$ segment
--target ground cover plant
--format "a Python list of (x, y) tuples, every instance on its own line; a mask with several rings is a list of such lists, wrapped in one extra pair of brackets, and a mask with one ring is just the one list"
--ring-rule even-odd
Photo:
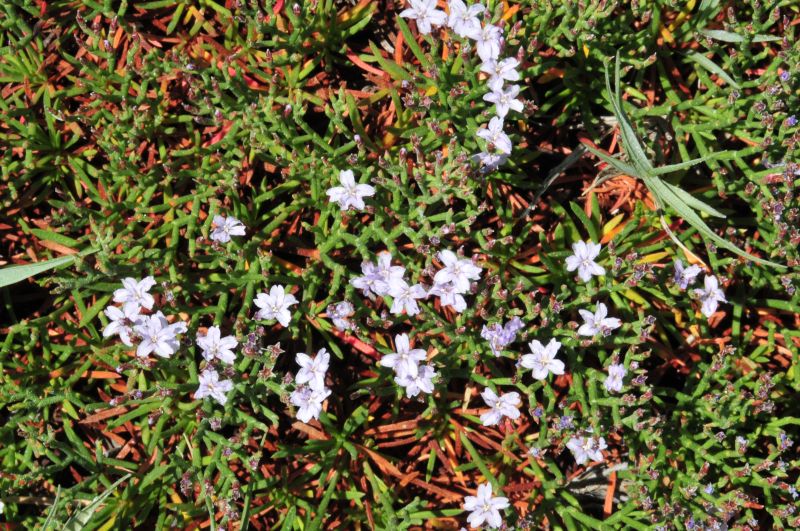
[(119, 2), (85, 0), (10, 0), (0, 5), (0, 293), (0, 525), (8, 529), (798, 529), (800, 410), (800, 224), (798, 142), (800, 138), (800, 7), (794, 0), (518, 1), (223, 0)]

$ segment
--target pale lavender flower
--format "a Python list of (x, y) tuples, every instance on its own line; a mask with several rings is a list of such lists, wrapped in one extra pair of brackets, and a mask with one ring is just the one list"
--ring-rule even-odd
[(488, 24), (479, 31), (471, 36), (475, 41), (476, 50), (482, 62), (486, 62), (490, 60), (496, 60), (499, 58), (503, 36), (502, 30), (500, 27)]
[(400, 17), (414, 19), (416, 22), (417, 28), (420, 34), (430, 34), (433, 27), (443, 26), (447, 20), (447, 16), (445, 12), (437, 9), (437, 0), (407, 0), (410, 7), (404, 10), (400, 13)]
[(329, 367), (330, 355), (325, 348), (321, 348), (313, 359), (305, 353), (296, 353), (296, 362), (301, 368), (294, 379), (297, 384), (303, 384), (307, 383), (310, 389), (319, 391), (325, 388), (324, 382), (327, 371)]
[(481, 337), (489, 341), (490, 346), (492, 353), (496, 356), (500, 356), (501, 351), (515, 340), (517, 331), (524, 327), (524, 323), (517, 317), (513, 317), (509, 322), (502, 326), (498, 323), (494, 323), (490, 325), (484, 325), (481, 332)]
[(487, 173), (495, 171), (509, 159), (508, 154), (481, 152), (471, 157), (472, 161), (480, 165), (480, 169), (481, 173)]
[(615, 329), (621, 327), (621, 321), (616, 318), (607, 318), (608, 310), (604, 303), (598, 302), (594, 313), (586, 310), (578, 310), (585, 323), (581, 325), (577, 331), (578, 335), (590, 337), (600, 333), (606, 334)]
[(546, 346), (537, 340), (529, 341), (529, 347), (532, 354), (526, 354), (522, 356), (520, 363), (525, 368), (531, 369), (533, 378), (537, 380), (545, 380), (549, 374), (564, 375), (565, 364), (560, 360), (555, 358), (561, 346), (560, 342), (552, 338)]
[(474, 264), (471, 259), (459, 259), (457, 255), (449, 250), (443, 250), (438, 253), (438, 257), (444, 267), (435, 274), (434, 279), (435, 285), (441, 285), (449, 282), (453, 284), (457, 293), (465, 293), (469, 291), (471, 280), (479, 280), (482, 269)]
[(169, 324), (165, 317), (161, 312), (157, 312), (155, 315), (145, 316), (134, 326), (134, 331), (141, 337), (141, 341), (137, 348), (136, 355), (139, 357), (145, 357), (152, 353), (165, 358), (171, 357), (178, 349), (180, 345), (176, 335), (187, 332), (186, 324), (182, 322), (178, 322), (174, 324)]
[(496, 90), (502, 87), (505, 81), (519, 81), (520, 75), (516, 69), (520, 63), (516, 58), (510, 57), (499, 61), (495, 59), (490, 59), (482, 63), (480, 70), (489, 75), (487, 82), (488, 87), (492, 90)]
[(416, 377), (419, 371), (419, 363), (426, 360), (426, 351), (422, 349), (411, 349), (409, 339), (406, 334), (399, 334), (395, 336), (395, 352), (383, 356), (379, 362), (381, 366), (392, 368), (397, 376), (403, 378), (408, 376), (412, 377)]
[(323, 407), (323, 403), (331, 393), (331, 390), (323, 387), (322, 389), (312, 389), (306, 386), (300, 386), (290, 394), (290, 402), (297, 407), (296, 418), (302, 422), (307, 423), (312, 419), (318, 419)]
[(676, 284), (683, 290), (687, 289), (690, 284), (694, 283), (698, 275), (702, 272), (702, 268), (697, 265), (692, 265), (688, 267), (684, 268), (682, 261), (678, 259), (675, 261), (674, 266), (675, 271), (673, 279)]
[(329, 197), (330, 201), (339, 203), (340, 209), (343, 211), (351, 207), (357, 210), (363, 210), (366, 206), (362, 198), (375, 195), (375, 189), (371, 186), (367, 184), (356, 184), (353, 172), (350, 170), (342, 170), (339, 175), (339, 179), (341, 186), (336, 186), (328, 189), (326, 193)]
[(388, 292), (389, 286), (376, 265), (368, 261), (364, 261), (361, 265), (363, 276), (354, 278), (350, 280), (350, 284), (363, 292), (364, 296), (369, 296), (372, 294), (379, 295), (383, 295)]
[(395, 382), (400, 386), (405, 388), (407, 398), (415, 397), (421, 392), (429, 394), (433, 392), (434, 388), (432, 380), (437, 374), (431, 365), (422, 365), (418, 367), (417, 375), (407, 374), (400, 376), (395, 376)]
[(474, 38), (481, 33), (481, 25), (479, 15), (483, 14), (486, 8), (480, 3), (473, 4), (468, 7), (462, 0), (449, 0), (448, 4), (449, 14), (447, 24), (456, 34), (462, 37), (467, 37)]
[[(387, 250), (378, 254), (377, 265), (375, 272), (387, 285), (387, 288), (381, 293), (377, 293), (380, 295), (386, 295), (390, 290), (392, 281), (402, 280), (406, 270), (401, 266), (395, 266), (391, 265), (392, 256)], [(378, 289), (382, 288), (378, 285)]]
[(428, 291), (428, 295), (433, 296), (438, 296), (442, 306), (449, 306), (458, 313), (462, 312), (467, 308), (466, 301), (452, 282), (447, 282), (442, 284), (434, 284)]
[(333, 324), (338, 330), (343, 331), (349, 330), (354, 328), (354, 326), (350, 319), (354, 312), (354, 306), (348, 301), (342, 301), (340, 302), (329, 306), (327, 313)]
[(465, 496), (464, 501), (463, 509), (472, 513), (466, 518), (471, 527), (476, 528), (485, 524), (490, 528), (498, 528), (502, 526), (503, 522), (500, 511), (510, 506), (508, 498), (499, 496), (493, 496), (491, 484), (487, 482), (478, 486), (477, 492), (477, 496)]
[(103, 311), (110, 321), (103, 331), (103, 337), (109, 337), (114, 334), (118, 334), (123, 344), (130, 347), (133, 346), (132, 337), (134, 324), (135, 326), (142, 317), (139, 313), (139, 308), (132, 306), (123, 306), (122, 309), (113, 306), (109, 306)]
[(280, 285), (275, 285), (270, 288), (269, 294), (263, 293), (258, 294), (254, 301), (255, 305), (261, 309), (255, 315), (256, 319), (263, 320), (277, 320), (282, 326), (287, 327), (291, 319), (290, 306), (294, 305), (298, 302), (294, 296), (285, 292), (284, 286)]
[(142, 307), (148, 310), (152, 309), (155, 302), (153, 296), (149, 294), (149, 290), (155, 285), (156, 281), (152, 276), (148, 276), (139, 281), (129, 277), (122, 280), (123, 288), (114, 291), (113, 298), (114, 302), (122, 303), (128, 312), (139, 311)]
[(490, 121), (488, 125), (484, 128), (479, 129), (476, 134), (478, 137), (483, 139), (497, 151), (506, 155), (510, 154), (513, 146), (511, 141), (507, 134), (503, 131), (503, 119), (499, 117), (495, 116)]
[(517, 112), (522, 112), (524, 107), (521, 101), (517, 99), (520, 90), (518, 85), (512, 85), (505, 89), (502, 86), (494, 88), (491, 92), (484, 95), (483, 100), (495, 104), (496, 114), (499, 118), (504, 118), (508, 114), (509, 110), (513, 110)]
[(573, 437), (568, 442), (566, 446), (572, 452), (577, 464), (581, 465), (589, 461), (602, 462), (604, 459), (602, 451), (608, 447), (603, 437), (596, 438), (590, 437)]
[(209, 396), (213, 398), (220, 404), (224, 406), (228, 400), (227, 393), (233, 389), (233, 382), (230, 380), (220, 380), (219, 375), (215, 369), (207, 368), (199, 375), (199, 386), (194, 395), (194, 399), (201, 399)]
[(211, 240), (221, 243), (226, 243), (230, 241), (232, 236), (244, 236), (246, 231), (243, 223), (237, 219), (231, 216), (227, 217), (227, 218), (220, 215), (214, 215), (213, 222), (214, 227), (210, 235)]
[(516, 392), (506, 393), (499, 397), (492, 389), (487, 387), (481, 394), (485, 402), (491, 409), (480, 416), (483, 426), (490, 426), (499, 424), (503, 417), (507, 417), (515, 421), (520, 415), (519, 408), (521, 401), (520, 395)]
[(719, 302), (727, 302), (723, 291), (719, 288), (719, 284), (717, 278), (711, 275), (704, 276), (704, 289), (694, 289), (693, 292), (698, 297), (702, 304), (701, 308), (701, 312), (705, 317), (709, 318), (716, 312)]
[(427, 292), (420, 284), (410, 285), (401, 279), (394, 279), (390, 282), (389, 291), (389, 295), (394, 299), (390, 311), (392, 314), (399, 315), (405, 311), (410, 317), (419, 314), (420, 310), (416, 301), (427, 297)]
[(604, 268), (598, 265), (595, 261), (601, 250), (601, 244), (596, 244), (590, 241), (585, 242), (580, 241), (572, 244), (573, 254), (566, 259), (567, 271), (573, 271), (578, 270), (578, 277), (584, 282), (588, 282), (594, 274), (596, 276), (601, 276), (605, 274)]
[(205, 360), (210, 361), (216, 358), (227, 364), (234, 364), (236, 355), (233, 350), (239, 344), (234, 336), (228, 336), (222, 337), (220, 328), (216, 326), (210, 326), (205, 335), (198, 335), (196, 339), (196, 343), (202, 350), (202, 355)]
[(627, 371), (623, 364), (611, 364), (608, 368), (608, 375), (603, 384), (607, 391), (612, 392), (621, 392), (623, 385), (623, 381)]

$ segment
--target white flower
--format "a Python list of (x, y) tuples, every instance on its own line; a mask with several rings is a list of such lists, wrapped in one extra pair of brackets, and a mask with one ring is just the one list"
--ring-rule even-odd
[(411, 398), (418, 395), (421, 391), (429, 394), (433, 392), (434, 388), (432, 380), (437, 374), (431, 365), (423, 365), (418, 367), (417, 375), (406, 374), (402, 376), (395, 376), (395, 382), (405, 389), (407, 397)]
[(497, 26), (486, 24), (481, 31), (470, 36), (476, 41), (476, 50), (482, 62), (486, 62), (490, 60), (495, 60), (499, 58), (502, 39), (502, 30)]
[(139, 313), (139, 308), (132, 306), (123, 306), (122, 309), (112, 306), (108, 306), (103, 312), (110, 320), (109, 324), (103, 329), (103, 337), (110, 337), (111, 335), (118, 334), (123, 344), (127, 346), (133, 346), (131, 335), (133, 332), (133, 327), (142, 317)]
[(233, 350), (239, 344), (234, 336), (228, 336), (222, 337), (220, 328), (216, 326), (212, 326), (208, 328), (206, 335), (197, 335), (196, 342), (197, 346), (202, 349), (202, 355), (205, 360), (211, 361), (215, 358), (227, 364), (234, 364), (236, 355)]
[(441, 285), (449, 282), (453, 284), (457, 293), (468, 293), (470, 286), (470, 280), (479, 280), (482, 269), (474, 264), (471, 259), (459, 259), (456, 254), (449, 250), (443, 250), (438, 253), (438, 257), (444, 267), (435, 274), (434, 279), (435, 285)]
[(611, 364), (608, 368), (608, 375), (604, 382), (604, 386), (608, 392), (621, 392), (623, 385), (623, 380), (627, 372), (623, 364)]
[(522, 112), (523, 108), (522, 102), (516, 99), (520, 90), (517, 85), (513, 85), (504, 90), (502, 87), (497, 87), (491, 92), (483, 96), (484, 100), (495, 104), (497, 117), (504, 118), (511, 109), (517, 112)]
[[(379, 278), (386, 282), (387, 286), (383, 293), (377, 293), (380, 295), (385, 295), (390, 291), (392, 282), (398, 280), (402, 280), (406, 270), (401, 266), (391, 266), (392, 255), (389, 252), (385, 251), (378, 254), (377, 265), (375, 272)], [(382, 287), (378, 286), (378, 290)]]
[(396, 315), (402, 314), (404, 310), (410, 316), (417, 315), (420, 311), (416, 300), (426, 298), (427, 294), (426, 290), (420, 284), (410, 285), (401, 279), (391, 281), (389, 291), (389, 295), (393, 297), (393, 301), (390, 312)]
[(350, 284), (363, 292), (364, 296), (369, 296), (374, 293), (376, 295), (382, 295), (387, 293), (389, 288), (387, 281), (383, 279), (382, 274), (376, 265), (365, 260), (361, 265), (363, 276), (351, 279)]
[(442, 284), (436, 284), (428, 291), (428, 295), (438, 296), (442, 306), (450, 306), (458, 313), (463, 312), (467, 307), (465, 299), (458, 291), (455, 285), (451, 282), (447, 282)]
[(463, 507), (465, 511), (472, 511), (467, 520), (471, 527), (476, 528), (486, 523), (491, 528), (497, 528), (501, 527), (503, 523), (500, 511), (509, 507), (508, 498), (499, 496), (497, 497), (492, 496), (492, 489), (491, 484), (487, 482), (478, 486), (477, 492), (477, 496), (465, 496)]
[(245, 227), (243, 223), (237, 219), (231, 216), (227, 217), (227, 218), (220, 215), (214, 215), (213, 222), (214, 227), (210, 235), (210, 238), (215, 241), (222, 243), (226, 243), (230, 241), (232, 236), (245, 236)]
[(178, 322), (170, 325), (163, 314), (158, 311), (155, 315), (145, 316), (134, 326), (134, 331), (141, 337), (141, 341), (137, 348), (136, 355), (139, 357), (146, 357), (152, 352), (159, 356), (167, 358), (171, 357), (178, 349), (180, 344), (176, 336), (180, 333), (185, 333), (187, 330), (186, 324), (182, 322)]
[(715, 276), (707, 275), (704, 278), (704, 289), (694, 289), (693, 293), (698, 296), (702, 304), (701, 311), (704, 316), (708, 318), (712, 316), (716, 312), (719, 302), (727, 302), (724, 293), (719, 287), (718, 279)]
[(408, 0), (410, 7), (401, 12), (400, 16), (404, 18), (408, 18), (416, 20), (417, 28), (420, 34), (429, 34), (433, 26), (441, 26), (445, 24), (447, 20), (447, 16), (445, 12), (437, 9), (437, 0)]
[(366, 207), (362, 197), (373, 196), (376, 190), (371, 186), (366, 184), (356, 184), (352, 170), (341, 170), (339, 176), (339, 180), (342, 186), (336, 186), (329, 189), (326, 192), (331, 201), (339, 203), (340, 209), (344, 211), (351, 207), (357, 210), (361, 210)]
[(608, 311), (606, 305), (601, 302), (596, 305), (595, 313), (585, 310), (579, 310), (579, 314), (584, 318), (584, 324), (579, 327), (577, 334), (583, 336), (593, 336), (599, 333), (606, 335), (615, 329), (621, 326), (621, 321), (616, 318), (607, 318)]
[(479, 16), (485, 12), (485, 7), (481, 4), (477, 3), (467, 7), (462, 0), (450, 0), (448, 3), (449, 14), (447, 24), (456, 34), (462, 37), (469, 37), (474, 38), (481, 33), (481, 25)]
[(114, 302), (121, 303), (131, 312), (136, 311), (138, 312), (140, 308), (152, 309), (154, 304), (154, 297), (147, 292), (154, 286), (156, 282), (152, 276), (148, 276), (140, 281), (130, 278), (123, 279), (122, 283), (124, 287), (120, 289), (115, 290), (113, 298)]
[(600, 276), (605, 274), (604, 268), (598, 265), (594, 260), (599, 254), (601, 250), (601, 244), (596, 244), (590, 241), (585, 242), (580, 241), (572, 244), (573, 254), (566, 259), (567, 271), (571, 272), (577, 269), (579, 278), (584, 282), (588, 282), (593, 275)]
[(477, 131), (476, 135), (485, 140), (499, 152), (507, 155), (511, 153), (512, 148), (512, 144), (510, 139), (503, 130), (503, 119), (499, 117), (495, 116), (490, 121), (486, 128), (482, 128)]
[(588, 437), (573, 437), (568, 442), (566, 446), (570, 449), (575, 459), (577, 464), (581, 465), (590, 460), (600, 462), (604, 460), (602, 450), (608, 448), (603, 437), (596, 438)]
[(259, 293), (253, 303), (261, 309), (255, 315), (256, 319), (263, 320), (276, 319), (282, 326), (287, 327), (291, 319), (291, 314), (289, 307), (296, 304), (298, 302), (292, 294), (285, 293), (285, 288), (281, 285), (276, 285), (271, 287), (268, 295), (264, 293)]
[(408, 336), (405, 334), (399, 334), (395, 336), (395, 352), (383, 356), (379, 362), (381, 366), (392, 368), (396, 375), (403, 378), (407, 376), (414, 377), (419, 373), (419, 363), (426, 360), (426, 351), (422, 349), (411, 349)]
[(556, 356), (561, 346), (560, 342), (552, 338), (546, 346), (537, 340), (529, 341), (529, 347), (532, 354), (526, 354), (522, 356), (520, 363), (525, 368), (531, 369), (533, 378), (539, 380), (545, 380), (550, 373), (557, 375), (563, 375), (565, 366), (563, 362), (557, 359)]
[(296, 418), (304, 423), (308, 423), (312, 418), (318, 419), (322, 410), (323, 402), (331, 393), (330, 389), (324, 388), (316, 390), (306, 386), (301, 386), (291, 393), (290, 398), (290, 402), (297, 407)]
[(513, 420), (517, 419), (520, 415), (519, 408), (521, 401), (520, 395), (516, 392), (511, 392), (499, 396), (488, 387), (480, 394), (485, 402), (491, 409), (480, 416), (483, 426), (490, 426), (499, 424), (503, 417), (507, 417)]
[(301, 368), (298, 372), (295, 379), (297, 384), (303, 384), (307, 383), (309, 388), (313, 390), (323, 390), (325, 387), (324, 382), (327, 371), (329, 367), (330, 355), (325, 348), (321, 348), (313, 359), (305, 353), (296, 353), (296, 362)]
[(199, 386), (194, 395), (194, 399), (201, 399), (209, 396), (213, 398), (220, 404), (224, 406), (227, 401), (227, 393), (233, 389), (233, 382), (230, 380), (220, 380), (219, 375), (215, 369), (207, 368), (199, 375)]
[(482, 152), (471, 157), (473, 162), (480, 164), (481, 168), (480, 169), (482, 173), (488, 173), (496, 170), (507, 161), (509, 157), (507, 154)]
[(673, 279), (676, 284), (683, 290), (687, 289), (690, 284), (694, 283), (698, 275), (702, 272), (702, 268), (697, 265), (692, 265), (686, 268), (684, 268), (681, 260), (676, 260), (674, 264), (675, 273)]
[(519, 65), (519, 61), (515, 58), (507, 58), (500, 61), (494, 59), (490, 59), (482, 63), (480, 70), (490, 75), (486, 83), (491, 90), (496, 90), (502, 87), (505, 81), (519, 81), (520, 75), (516, 69)]

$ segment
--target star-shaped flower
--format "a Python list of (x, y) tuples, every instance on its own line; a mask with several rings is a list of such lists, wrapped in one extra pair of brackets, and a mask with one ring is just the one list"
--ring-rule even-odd
[(604, 386), (608, 392), (621, 392), (623, 385), (623, 381), (627, 371), (623, 364), (611, 364), (608, 368), (608, 375), (604, 382)]
[(532, 353), (523, 355), (519, 363), (524, 367), (532, 370), (532, 375), (534, 379), (543, 380), (551, 373), (557, 375), (563, 375), (565, 366), (561, 360), (555, 358), (561, 346), (560, 342), (552, 338), (546, 346), (537, 340), (529, 341), (529, 347)]
[(290, 394), (290, 402), (297, 407), (296, 418), (302, 422), (307, 423), (312, 419), (318, 419), (322, 409), (324, 401), (331, 393), (330, 389), (325, 388), (319, 389), (312, 389), (307, 386), (300, 386)]
[(440, 304), (443, 306), (449, 306), (458, 313), (462, 312), (467, 308), (466, 301), (452, 282), (448, 282), (441, 284), (436, 284), (429, 289), (428, 295), (440, 297)]
[(712, 316), (717, 310), (719, 302), (727, 302), (724, 292), (719, 287), (719, 283), (716, 277), (711, 275), (704, 276), (704, 289), (693, 289), (693, 293), (698, 297), (702, 304), (701, 309), (701, 313), (708, 318)]
[(471, 36), (475, 41), (476, 50), (482, 62), (486, 62), (490, 60), (497, 60), (500, 54), (503, 37), (502, 29), (496, 25), (487, 24), (477, 33)]
[(616, 318), (607, 318), (608, 311), (606, 305), (601, 302), (596, 305), (595, 313), (585, 310), (578, 310), (585, 323), (581, 325), (577, 331), (578, 335), (590, 337), (600, 333), (607, 335), (613, 330), (621, 326), (621, 321)]
[(255, 315), (256, 319), (263, 320), (276, 319), (282, 326), (287, 327), (291, 319), (290, 306), (294, 305), (298, 302), (294, 296), (285, 292), (284, 286), (280, 285), (275, 285), (270, 288), (269, 294), (259, 293), (253, 303), (261, 309)]
[(372, 186), (365, 184), (356, 184), (353, 172), (350, 170), (342, 170), (339, 175), (339, 179), (341, 186), (336, 186), (329, 189), (326, 192), (331, 201), (339, 203), (341, 211), (346, 210), (351, 207), (357, 210), (363, 210), (366, 206), (362, 198), (375, 195), (375, 190)]
[(694, 283), (698, 275), (702, 272), (702, 268), (695, 264), (685, 268), (681, 260), (677, 259), (674, 264), (674, 270), (675, 270), (673, 279), (676, 285), (677, 285), (683, 290), (687, 289), (690, 284)]
[(502, 526), (503, 522), (500, 511), (509, 507), (509, 502), (507, 498), (498, 496), (498, 497), (493, 496), (491, 484), (487, 482), (478, 486), (477, 492), (477, 496), (465, 496), (463, 507), (465, 511), (471, 511), (471, 514), (466, 518), (471, 527), (476, 528), (481, 526), (485, 523), (491, 528), (498, 528)]
[(123, 288), (115, 290), (113, 296), (113, 302), (122, 303), (129, 313), (138, 312), (141, 308), (152, 309), (154, 304), (154, 300), (153, 296), (149, 294), (149, 290), (155, 285), (156, 281), (152, 276), (148, 276), (139, 281), (129, 277), (122, 280)]
[(457, 293), (468, 293), (470, 286), (470, 280), (479, 280), (482, 269), (474, 264), (471, 259), (459, 259), (457, 255), (449, 250), (443, 250), (438, 253), (438, 257), (444, 267), (435, 274), (434, 279), (435, 285), (441, 285), (449, 282), (453, 284)]
[(487, 127), (479, 129), (476, 134), (478, 137), (483, 139), (498, 152), (506, 155), (510, 154), (513, 146), (511, 141), (507, 134), (503, 131), (503, 119), (495, 115), (490, 121)]
[(350, 284), (362, 291), (363, 295), (368, 297), (372, 295), (383, 295), (388, 292), (389, 286), (382, 273), (376, 265), (368, 261), (364, 261), (361, 265), (363, 276), (354, 278), (350, 280)]
[(465, 3), (461, 0), (449, 0), (448, 4), (449, 14), (447, 21), (447, 25), (459, 36), (464, 37), (476, 38), (481, 32), (481, 25), (479, 15), (483, 14), (486, 8), (481, 4), (477, 3), (467, 7)]
[(395, 382), (405, 389), (407, 397), (410, 398), (417, 396), (421, 391), (428, 394), (433, 393), (434, 387), (432, 380), (437, 374), (431, 365), (423, 365), (418, 367), (417, 375), (407, 374), (400, 376), (395, 376)]
[(227, 364), (234, 364), (236, 356), (234, 350), (239, 343), (234, 336), (226, 336), (222, 338), (220, 328), (216, 326), (210, 326), (205, 335), (198, 335), (196, 339), (196, 343), (202, 350), (202, 355), (205, 360), (210, 361), (216, 358)]
[(144, 316), (134, 327), (134, 331), (141, 337), (141, 341), (137, 348), (136, 355), (139, 357), (145, 357), (152, 353), (165, 358), (169, 358), (178, 350), (180, 343), (177, 338), (178, 334), (187, 332), (186, 323), (180, 322), (171, 325), (160, 311), (154, 315)]
[(395, 352), (383, 356), (379, 362), (381, 366), (392, 368), (397, 376), (404, 378), (408, 376), (413, 377), (417, 376), (419, 367), (419, 363), (426, 360), (426, 351), (422, 349), (411, 349), (409, 339), (406, 334), (399, 334), (395, 336)]
[(502, 87), (505, 81), (513, 82), (520, 80), (520, 73), (515, 69), (519, 66), (519, 62), (516, 58), (510, 57), (499, 61), (495, 59), (490, 59), (482, 63), (480, 70), (489, 75), (487, 82), (488, 87), (492, 90), (496, 90)]
[(480, 416), (483, 426), (490, 426), (499, 424), (503, 417), (507, 417), (515, 421), (520, 416), (519, 407), (521, 403), (520, 395), (516, 392), (506, 393), (499, 397), (492, 389), (487, 387), (481, 394), (485, 402), (491, 409)]
[(518, 85), (512, 85), (507, 88), (497, 87), (490, 92), (484, 95), (483, 99), (488, 102), (495, 104), (496, 114), (499, 118), (504, 118), (508, 114), (509, 110), (513, 110), (517, 112), (522, 112), (524, 107), (521, 101), (516, 99), (520, 90)]
[(567, 271), (573, 271), (578, 270), (578, 277), (584, 282), (588, 282), (594, 274), (596, 276), (601, 276), (605, 274), (605, 270), (594, 261), (601, 251), (601, 245), (588, 241), (586, 242), (580, 241), (572, 244), (573, 254), (566, 259)]
[(410, 7), (402, 11), (399, 15), (404, 18), (415, 19), (417, 27), (420, 34), (430, 34), (433, 26), (441, 26), (445, 24), (447, 20), (447, 16), (445, 12), (437, 9), (437, 0), (407, 0)]
[(224, 406), (228, 400), (227, 393), (233, 389), (233, 382), (230, 380), (220, 380), (219, 375), (215, 369), (207, 368), (199, 375), (199, 386), (194, 395), (195, 399), (201, 399), (209, 396), (213, 398), (220, 404)]
[(309, 388), (313, 390), (323, 390), (325, 387), (324, 382), (327, 371), (329, 367), (330, 355), (325, 348), (321, 348), (317, 353), (314, 359), (304, 353), (296, 353), (296, 362), (301, 368), (296, 375), (295, 380), (297, 384), (303, 384), (307, 383)]
[(114, 334), (118, 334), (123, 344), (130, 347), (133, 346), (132, 338), (133, 328), (142, 318), (137, 307), (131, 305), (129, 306), (123, 306), (122, 309), (113, 306), (109, 306), (103, 311), (110, 321), (103, 331), (103, 337), (109, 337)]
[(420, 310), (416, 301), (427, 297), (427, 293), (423, 286), (419, 284), (410, 285), (403, 280), (393, 279), (390, 283), (389, 290), (389, 294), (394, 299), (390, 311), (392, 314), (399, 315), (405, 311), (410, 317), (419, 314)]
[(577, 464), (581, 465), (589, 461), (603, 462), (604, 458), (601, 450), (608, 448), (603, 437), (596, 438), (590, 437), (573, 437), (568, 442), (566, 446), (572, 452)]
[(230, 241), (232, 236), (241, 236), (245, 235), (245, 227), (243, 223), (237, 219), (231, 216), (227, 217), (227, 218), (220, 215), (214, 215), (213, 222), (214, 227), (210, 235), (211, 239), (220, 243), (226, 243)]

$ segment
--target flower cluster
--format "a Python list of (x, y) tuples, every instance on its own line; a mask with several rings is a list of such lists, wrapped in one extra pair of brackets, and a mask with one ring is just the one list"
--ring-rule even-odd
[(152, 310), (156, 299), (148, 292), (156, 283), (152, 275), (138, 281), (132, 278), (123, 279), (123, 287), (114, 291), (113, 298), (114, 302), (123, 304), (121, 308), (111, 305), (103, 311), (110, 321), (103, 331), (103, 337), (109, 337), (116, 334), (125, 346), (132, 347), (135, 341), (139, 342), (135, 352), (138, 358), (146, 358), (152, 353), (165, 358), (171, 357), (179, 348), (178, 335), (187, 331), (186, 323), (180, 321), (171, 325), (161, 311), (148, 315), (141, 314), (141, 310)]
[(524, 105), (518, 98), (520, 90), (518, 85), (505, 86), (505, 82), (513, 82), (521, 79), (517, 69), (520, 61), (512, 57), (502, 59), (501, 55), (505, 45), (505, 41), (502, 27), (489, 23), (481, 24), (481, 17), (486, 11), (485, 5), (477, 3), (468, 6), (461, 0), (448, 0), (448, 14), (437, 9), (436, 0), (409, 0), (409, 7), (400, 13), (401, 17), (412, 19), (416, 21), (418, 31), (422, 34), (430, 34), (433, 27), (447, 26), (456, 36), (473, 41), (475, 51), (482, 62), (480, 71), (486, 75), (486, 81), (489, 91), (482, 99), (495, 105), (495, 114), (485, 128), (481, 129), (475, 134), (486, 142), (486, 150), (474, 156), (473, 160), (479, 163), (484, 171), (493, 171), (506, 161), (512, 150), (513, 145), (510, 138), (504, 131), (504, 121), (509, 111), (523, 112)]
[(502, 350), (515, 341), (517, 332), (525, 326), (521, 319), (514, 317), (504, 325), (497, 323), (489, 325), (484, 325), (481, 332), (481, 337), (489, 342), (491, 352), (498, 358)]
[(323, 403), (332, 392), (325, 385), (325, 380), (330, 360), (330, 355), (325, 348), (321, 348), (313, 359), (305, 353), (296, 353), (295, 360), (300, 367), (294, 381), (300, 386), (290, 394), (290, 402), (297, 407), (296, 417), (301, 421), (307, 423), (313, 418), (318, 419), (323, 407)]
[(430, 394), (434, 388), (432, 379), (437, 375), (432, 365), (421, 365), (420, 363), (427, 360), (427, 352), (422, 349), (412, 349), (407, 334), (397, 334), (395, 338), (395, 351), (382, 357), (378, 364), (393, 369), (395, 376), (395, 382), (401, 387), (405, 389), (407, 397), (411, 398), (422, 392)]

